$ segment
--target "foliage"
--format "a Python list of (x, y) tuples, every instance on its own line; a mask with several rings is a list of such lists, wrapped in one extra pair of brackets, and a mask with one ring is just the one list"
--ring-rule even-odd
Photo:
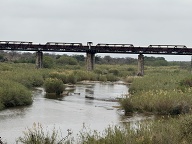
[(64, 143), (71, 144), (75, 143), (82, 144), (157, 144), (190, 144), (192, 139), (192, 115), (183, 115), (174, 118), (170, 117), (163, 117), (165, 116), (160, 117), (156, 120), (150, 120), (139, 122), (134, 123), (134, 129), (132, 124), (130, 123), (119, 126), (110, 126), (106, 128), (103, 132), (99, 132), (94, 130), (90, 130), (84, 127), (77, 136), (76, 139), (69, 137), (70, 133), (64, 138), (59, 138), (58, 133), (54, 128), (52, 133), (46, 132), (40, 124), (36, 125), (35, 123), (32, 129), (28, 129), (24, 133), (24, 137), (19, 137), (18, 142), (25, 144), (33, 143), (40, 144), (45, 144), (43, 143), (52, 144), (57, 144), (55, 143), (66, 144)]
[(58, 60), (57, 58), (56, 62), (59, 66), (60, 65), (78, 65), (78, 63), (76, 59), (72, 57), (65, 55), (61, 56)]
[(98, 80), (102, 82), (106, 82), (107, 80), (107, 79), (106, 75), (99, 75), (99, 76)]
[(20, 84), (12, 81), (4, 80), (0, 80), (0, 109), (10, 107), (19, 106), (28, 105), (32, 103), (32, 96), (30, 92), (27, 88)]
[(77, 78), (74, 73), (70, 73), (72, 74), (68, 74), (67, 77), (67, 83), (75, 84), (77, 82)]
[(187, 116), (183, 115), (185, 116), (180, 116), (177, 118), (173, 118), (169, 117), (169, 119), (163, 117), (158, 120), (150, 121), (139, 122), (135, 124), (137, 128), (133, 128), (131, 124), (124, 125), (125, 127), (126, 128), (119, 126), (115, 126), (106, 128), (104, 132), (102, 134), (96, 131), (90, 132), (91, 131), (84, 132), (79, 135), (79, 139), (78, 143), (83, 144), (87, 144), (91, 143), (96, 144), (157, 144), (166, 144), (164, 143), (171, 144), (182, 144), (180, 143), (190, 144), (192, 139), (192, 134), (191, 136), (192, 131), (191, 127), (192, 121), (192, 117), (191, 115)]
[(106, 75), (107, 81), (109, 81), (113, 82), (118, 80), (118, 78), (113, 74), (108, 74)]
[(191, 93), (192, 89), (190, 88), (182, 88), (181, 90), (180, 84), (179, 86), (181, 80), (187, 75), (188, 75), (187, 72), (183, 71), (178, 71), (173, 68), (161, 70), (157, 68), (153, 70), (153, 74), (148, 67), (148, 75), (147, 75), (142, 78), (135, 78), (130, 86), (129, 91), (129, 96), (125, 99), (121, 100), (120, 103), (123, 109), (125, 110), (125, 114), (136, 111), (141, 112), (147, 112), (164, 115), (176, 115), (190, 112), (192, 106)]
[(49, 56), (44, 56), (43, 59), (43, 67), (46, 68), (53, 68), (55, 64), (55, 62), (53, 58)]
[(158, 58), (154, 57), (149, 57), (145, 56), (144, 58), (145, 62), (145, 65), (156, 66), (168, 66), (168, 62), (166, 61), (164, 57), (156, 57)]
[(44, 83), (44, 87), (46, 92), (49, 93), (54, 93), (58, 95), (62, 94), (62, 92), (63, 92), (65, 88), (62, 81), (58, 79), (54, 78), (47, 78)]
[(18, 142), (20, 142), (24, 144), (61, 144), (68, 143), (68, 144), (72, 142), (72, 140), (68, 140), (67, 138), (71, 135), (71, 132), (68, 132), (68, 135), (64, 138), (60, 137), (57, 130), (55, 130), (55, 127), (52, 131), (50, 135), (50, 133), (47, 129), (47, 131), (45, 131), (42, 125), (38, 123), (39, 124), (34, 123), (32, 129), (28, 128), (27, 131), (23, 132), (24, 134), (24, 136), (23, 137), (19, 137), (17, 141)]

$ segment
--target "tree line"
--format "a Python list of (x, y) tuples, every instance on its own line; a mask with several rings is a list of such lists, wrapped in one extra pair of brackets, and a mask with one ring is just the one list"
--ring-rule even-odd
[[(51, 68), (55, 66), (56, 65), (85, 65), (86, 57), (83, 55), (68, 55), (66, 54), (60, 55), (53, 53), (44, 53), (43, 59), (43, 63), (45, 68)], [(0, 62), (5, 62), (24, 63), (35, 63), (36, 59), (36, 54), (34, 53), (26, 52), (24, 53), (12, 51), (1, 51), (0, 54)], [(137, 60), (138, 59), (129, 57), (119, 58), (121, 57), (117, 58), (112, 57), (109, 55), (107, 55), (103, 57), (96, 55), (95, 58), (95, 63), (98, 64), (111, 64), (109, 65), (119, 64), (121, 65), (126, 64), (133, 65), (137, 65)], [(146, 66), (167, 66), (178, 65), (182, 67), (189, 67), (191, 63), (190, 62), (186, 62), (172, 61), (171, 62), (167, 61), (164, 57), (156, 57), (150, 56), (152, 57), (145, 56), (144, 58), (144, 62)]]

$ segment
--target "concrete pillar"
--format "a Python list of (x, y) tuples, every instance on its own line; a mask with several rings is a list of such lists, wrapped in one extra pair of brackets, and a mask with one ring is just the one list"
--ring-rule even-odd
[(41, 51), (37, 51), (36, 54), (36, 68), (38, 69), (43, 67), (43, 52)]
[(95, 60), (95, 53), (91, 51), (91, 47), (93, 43), (91, 42), (87, 42), (87, 46), (89, 47), (89, 51), (87, 51), (86, 56), (86, 67), (87, 71), (93, 71), (94, 70)]
[(139, 76), (143, 76), (144, 74), (144, 55), (143, 54), (139, 54), (138, 57), (138, 71), (137, 75)]
[(87, 52), (86, 55), (86, 65), (87, 71), (93, 71), (94, 70), (95, 60), (95, 53), (91, 53)]

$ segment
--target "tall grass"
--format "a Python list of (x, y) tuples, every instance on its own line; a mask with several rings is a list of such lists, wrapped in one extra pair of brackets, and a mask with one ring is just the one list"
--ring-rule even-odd
[[(40, 143), (57, 144), (55, 143), (64, 144), (77, 144), (75, 143), (82, 144), (190, 144), (192, 140), (192, 115), (183, 115), (174, 118), (170, 117), (162, 117), (155, 120), (150, 120), (136, 123), (137, 128), (133, 128), (131, 124), (125, 124), (121, 126), (110, 126), (106, 128), (103, 132), (99, 132), (94, 130), (87, 130), (84, 126), (83, 130), (78, 133), (77, 137), (73, 138), (67, 136), (65, 139), (58, 141), (58, 134), (55, 128), (51, 134), (48, 132), (46, 133), (41, 125), (36, 126), (36, 125), (24, 132), (24, 136), (19, 138), (19, 142), (22, 142), (23, 144), (36, 143)], [(68, 134), (69, 135), (72, 133)]]
[(88, 132), (81, 135), (80, 136), (79, 144), (110, 144), (190, 144), (192, 139), (192, 131), (191, 127), (192, 121), (192, 116), (186, 116), (188, 115), (184, 116), (180, 116), (177, 118), (169, 118), (168, 120), (164, 118), (159, 119), (154, 121), (148, 121), (140, 123), (137, 124), (138, 129), (133, 129), (129, 124), (124, 127), (126, 128), (116, 126), (105, 129), (104, 133), (94, 132), (92, 133)]
[(4, 80), (0, 80), (0, 109), (6, 108), (9, 107), (19, 106), (28, 105), (32, 103), (32, 96), (30, 92), (27, 88), (20, 84), (12, 81)]
[(44, 87), (46, 92), (49, 93), (56, 93), (54, 94), (58, 95), (62, 94), (65, 88), (63, 82), (61, 80), (54, 78), (48, 78), (45, 80)]
[[(188, 72), (179, 70), (174, 67), (173, 68), (167, 67), (168, 68), (163, 70), (161, 69), (153, 69), (152, 71), (148, 69), (148, 74), (142, 78), (134, 78), (131, 85), (130, 86), (129, 91), (129, 95), (127, 98), (120, 101), (121, 105), (125, 111), (125, 114), (129, 114), (131, 112), (136, 112), (134, 111), (143, 112), (147, 112), (164, 115), (170, 115), (168, 114), (174, 115), (186, 113), (189, 113), (191, 109), (192, 105), (192, 98), (191, 93), (192, 89), (190, 87), (186, 87), (186, 88), (181, 87), (181, 82), (185, 77), (190, 76)], [(188, 80), (187, 83), (189, 83)]]
[(38, 123), (39, 124), (34, 123), (32, 128), (28, 128), (27, 131), (24, 132), (24, 136), (20, 136), (17, 141), (18, 142), (25, 144), (58, 144), (69, 143), (67, 144), (71, 143), (72, 140), (68, 140), (67, 138), (72, 134), (70, 133), (72, 132), (68, 131), (68, 135), (65, 137), (60, 136), (58, 132), (55, 128), (50, 132), (47, 130), (46, 132), (42, 125)]

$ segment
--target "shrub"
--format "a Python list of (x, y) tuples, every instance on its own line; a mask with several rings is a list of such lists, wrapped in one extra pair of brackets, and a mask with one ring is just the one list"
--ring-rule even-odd
[(192, 87), (192, 77), (188, 77), (180, 81), (180, 86), (188, 87)]
[(58, 95), (59, 95), (63, 92), (65, 88), (62, 81), (58, 79), (54, 78), (48, 78), (45, 80), (44, 87), (46, 92), (49, 93), (54, 93)]
[(43, 67), (46, 68), (53, 68), (55, 63), (53, 58), (49, 56), (44, 56), (43, 59)]
[(34, 123), (32, 128), (27, 128), (27, 130), (23, 132), (24, 135), (19, 137), (16, 143), (20, 142), (24, 144), (71, 144), (73, 143), (73, 139), (69, 136), (73, 133), (69, 130), (67, 130), (68, 133), (64, 138), (61, 132), (59, 135), (58, 129), (57, 131), (54, 127), (52, 130), (52, 132), (50, 132), (44, 128), (43, 127), (42, 125), (38, 123), (39, 124)]
[(75, 74), (71, 73), (72, 74), (68, 74), (66, 78), (67, 79), (67, 83), (69, 83), (73, 84), (77, 83), (77, 76), (76, 78)]
[(119, 70), (115, 69), (111, 69), (110, 68), (109, 73), (115, 74), (113, 75), (117, 76), (119, 75)]
[(59, 79), (63, 81), (63, 83), (67, 83), (67, 74), (63, 73), (55, 72), (53, 72), (49, 74), (50, 79), (51, 78), (55, 78)]
[(180, 79), (181, 80), (187, 74), (182, 72), (178, 73), (179, 72), (174, 72), (170, 73), (170, 71), (175, 71), (175, 69), (166, 69), (166, 70), (159, 72), (161, 71), (156, 71), (152, 74), (147, 75), (142, 78), (135, 78), (131, 85), (129, 89), (130, 97), (121, 101), (121, 104), (126, 113), (130, 112), (129, 108), (130, 105), (133, 106), (132, 110), (142, 112), (147, 112), (164, 115), (176, 115), (180, 114), (189, 113), (192, 105), (191, 94), (190, 94), (192, 90), (191, 88), (185, 88), (185, 91), (182, 91), (179, 86)]
[(72, 57), (66, 56), (61, 56), (60, 58), (56, 60), (56, 63), (59, 65), (78, 65), (78, 63), (76, 59)]
[(106, 75), (99, 75), (99, 76), (98, 80), (104, 82), (108, 81), (107, 80), (107, 79)]
[(43, 76), (39, 73), (34, 71), (32, 72), (33, 71), (28, 72), (30, 71), (24, 71), (26, 72), (17, 73), (17, 71), (14, 75), (14, 77), (12, 77), (13, 80), (20, 83), (28, 88), (37, 87), (42, 86), (44, 82)]
[(108, 74), (106, 75), (107, 81), (112, 81), (110, 82), (116, 81), (119, 79), (114, 75), (112, 74)]
[(5, 80), (1, 81), (0, 82), (0, 88), (1, 86), (0, 93), (0, 102), (1, 100), (0, 104), (1, 108), (6, 107), (10, 107), (19, 106), (28, 105), (32, 103), (32, 96), (30, 92), (27, 88), (20, 84), (12, 81), (6, 81), (8, 80), (4, 81)]
[(126, 76), (125, 80), (124, 81), (128, 83), (132, 83), (133, 82), (135, 77), (131, 76)]

